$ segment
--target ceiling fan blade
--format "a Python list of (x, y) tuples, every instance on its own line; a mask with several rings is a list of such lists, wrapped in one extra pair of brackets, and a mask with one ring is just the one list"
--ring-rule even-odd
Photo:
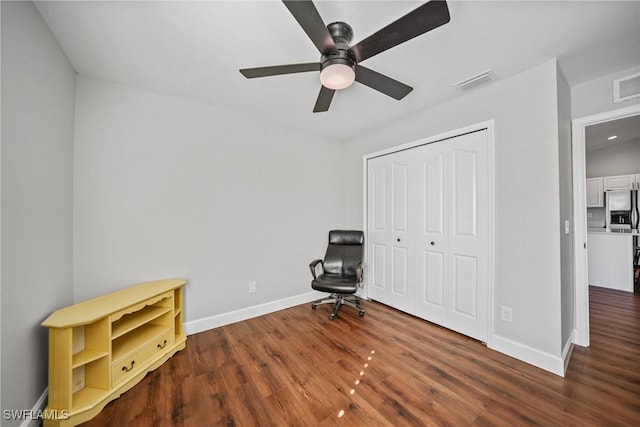
[(333, 97), (335, 93), (335, 90), (327, 88), (324, 86), (322, 86), (317, 99), (313, 112), (324, 112), (328, 111), (330, 105)]
[(446, 1), (432, 0), (421, 6), (351, 47), (349, 51), (359, 63), (362, 61), (429, 31), (450, 22), (450, 15)]
[(318, 62), (316, 63), (305, 63), (282, 65), (261, 67), (244, 69), (238, 71), (247, 78), (255, 78), (287, 74), (307, 72), (316, 71), (320, 71), (322, 65)]
[(356, 72), (356, 81), (391, 97), (397, 100), (400, 100), (413, 90), (413, 88), (405, 84), (372, 70), (356, 64), (355, 74)]
[(284, 5), (288, 8), (290, 12), (317, 48), (321, 54), (325, 53), (336, 48), (333, 39), (315, 6), (312, 1), (287, 1), (283, 0)]

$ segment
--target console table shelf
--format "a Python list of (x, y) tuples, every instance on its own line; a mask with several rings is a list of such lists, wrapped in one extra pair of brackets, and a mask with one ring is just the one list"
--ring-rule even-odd
[(106, 404), (134, 386), (150, 371), (154, 370), (185, 346), (186, 338), (183, 328), (182, 308), (184, 279), (171, 279), (143, 283), (120, 291), (57, 310), (41, 324), (49, 329), (49, 386), (48, 405), (45, 412), (50, 418), (44, 420), (44, 427), (73, 426), (89, 420), (99, 413)]
[(95, 401), (100, 401), (106, 398), (109, 394), (109, 390), (92, 388), (90, 387), (85, 387), (73, 395), (73, 404), (72, 409), (70, 413), (76, 413), (88, 410), (95, 405)]
[(94, 350), (86, 349), (78, 353), (73, 354), (72, 363), (72, 369), (83, 365), (89, 364), (88, 363), (109, 355), (108, 351), (100, 351)]
[(112, 339), (115, 339), (137, 328), (141, 325), (143, 325), (167, 313), (172, 312), (172, 307), (162, 307), (148, 306), (143, 309), (113, 323), (112, 332)]

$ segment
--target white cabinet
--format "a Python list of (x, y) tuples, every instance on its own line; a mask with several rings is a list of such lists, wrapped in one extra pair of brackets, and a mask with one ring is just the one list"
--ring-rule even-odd
[(630, 174), (632, 175), (624, 175), (612, 176), (604, 177), (604, 181), (605, 191), (616, 190), (631, 190), (636, 188), (636, 175)]
[(633, 254), (632, 247), (633, 235), (626, 233), (589, 232), (587, 238), (588, 262), (588, 280), (590, 285), (626, 291), (633, 292)]
[(596, 178), (588, 178), (586, 181), (586, 204), (587, 208), (598, 207), (604, 207), (604, 177), (598, 177)]

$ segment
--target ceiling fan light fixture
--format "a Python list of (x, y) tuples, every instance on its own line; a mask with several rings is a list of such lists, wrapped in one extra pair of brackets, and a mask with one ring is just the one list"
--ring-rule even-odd
[(340, 61), (340, 62), (329, 63), (324, 64), (320, 74), (320, 80), (323, 86), (329, 89), (338, 90), (348, 88), (355, 80), (355, 71), (353, 66)]

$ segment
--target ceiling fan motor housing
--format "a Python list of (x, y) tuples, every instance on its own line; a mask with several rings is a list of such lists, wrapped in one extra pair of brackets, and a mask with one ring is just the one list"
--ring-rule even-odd
[(350, 25), (344, 22), (334, 22), (326, 26), (333, 39), (337, 43), (342, 43), (346, 44), (350, 43), (353, 37), (353, 31)]
[(341, 64), (355, 68), (356, 62), (352, 56), (347, 52), (350, 48), (349, 44), (353, 37), (353, 30), (349, 24), (342, 22), (334, 22), (326, 26), (335, 42), (336, 51), (325, 52), (321, 57), (321, 69), (323, 69), (330, 65)]

